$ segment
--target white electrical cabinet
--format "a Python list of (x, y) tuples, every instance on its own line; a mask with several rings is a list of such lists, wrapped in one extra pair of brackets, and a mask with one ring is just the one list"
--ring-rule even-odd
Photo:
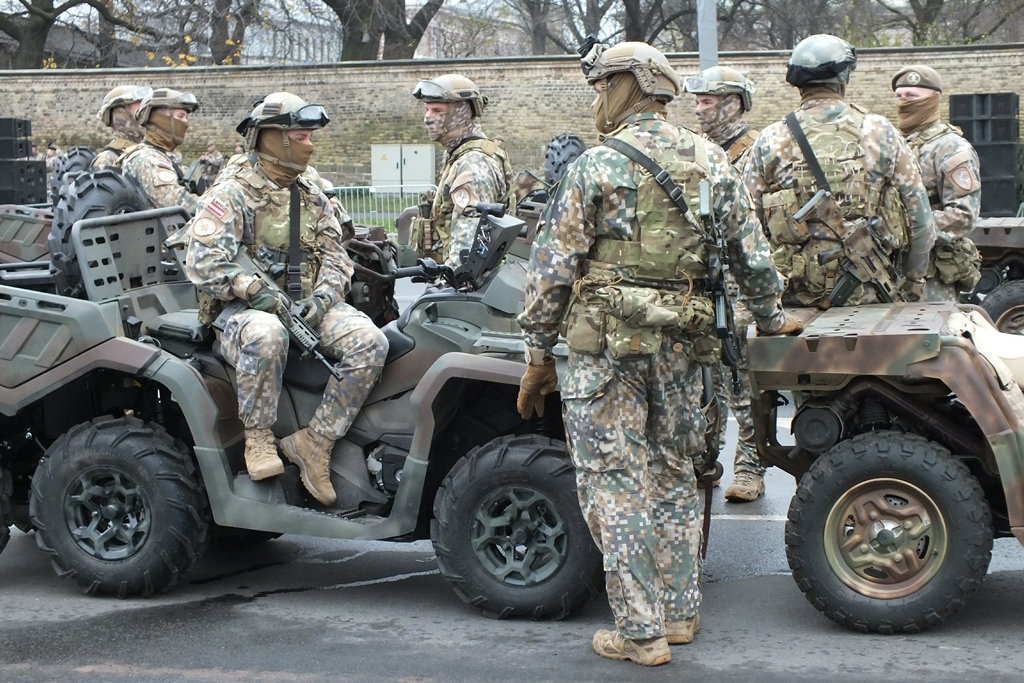
[(371, 182), (374, 187), (421, 185), (434, 185), (436, 181), (435, 174), (435, 149), (433, 145), (418, 144), (414, 145), (382, 144), (373, 144), (371, 148)]

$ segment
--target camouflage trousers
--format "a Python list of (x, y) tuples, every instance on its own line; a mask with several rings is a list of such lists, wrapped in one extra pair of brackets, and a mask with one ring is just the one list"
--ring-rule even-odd
[[(387, 339), (366, 315), (345, 303), (340, 303), (328, 310), (318, 329), (324, 354), (336, 360), (343, 376), (340, 381), (332, 377), (328, 382), (321, 402), (309, 424), (315, 432), (334, 440), (344, 436), (381, 372), (388, 349)], [(261, 311), (247, 310), (230, 317), (220, 338), (224, 356), (236, 369), (239, 416), (246, 428), (270, 428), (276, 421), (289, 342), (288, 332), (276, 316)]]
[(578, 494), (583, 514), (604, 559), (607, 593), (619, 633), (628, 638), (639, 639), (664, 635), (665, 622), (676, 622), (696, 615), (702, 599), (699, 587), (701, 523), (696, 482), (691, 457), (703, 448), (706, 421), (699, 408), (702, 388), (699, 367), (688, 362), (681, 340), (664, 339), (659, 355), (641, 360), (615, 361), (607, 357), (570, 353), (568, 370), (561, 383), (566, 431), (577, 476)]
[(719, 401), (719, 413), (722, 417), (719, 427), (719, 453), (724, 452), (726, 441), (726, 406), (730, 409), (738, 424), (738, 440), (734, 458), (734, 473), (749, 472), (762, 476), (766, 472), (756, 451), (751, 403), (751, 389), (747, 371), (747, 347), (746, 334), (748, 326), (753, 323), (753, 318), (743, 301), (733, 298), (734, 306), (734, 319), (739, 357), (739, 376), (740, 389), (739, 393), (733, 393), (731, 369), (723, 363), (712, 369), (712, 378), (714, 382), (714, 389)]

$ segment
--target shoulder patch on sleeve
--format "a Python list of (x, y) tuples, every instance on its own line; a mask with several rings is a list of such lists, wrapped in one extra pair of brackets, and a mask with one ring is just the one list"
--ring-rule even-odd
[(960, 196), (973, 192), (978, 189), (979, 185), (975, 176), (967, 164), (961, 164), (949, 173), (949, 177), (957, 191), (957, 195)]
[(198, 218), (192, 226), (192, 233), (197, 237), (207, 237), (215, 233), (218, 228), (217, 224), (210, 218)]
[(469, 190), (465, 188), (460, 188), (451, 193), (452, 201), (455, 207), (460, 213), (469, 205), (471, 196)]
[(167, 184), (175, 183), (177, 180), (177, 176), (173, 170), (159, 170), (156, 174), (156, 179), (162, 183)]
[(228, 210), (222, 206), (215, 201), (209, 201), (205, 207), (210, 213), (219, 218), (224, 218)]

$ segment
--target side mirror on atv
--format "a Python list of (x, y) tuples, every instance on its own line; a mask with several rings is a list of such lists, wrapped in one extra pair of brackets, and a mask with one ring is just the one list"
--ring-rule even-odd
[(500, 265), (509, 249), (525, 225), (524, 221), (512, 216), (504, 215), (505, 207), (501, 204), (479, 203), (466, 209), (464, 215), (478, 214), (480, 218), (473, 244), (466, 259), (455, 271), (454, 276), (459, 285), (476, 291), (484, 286)]

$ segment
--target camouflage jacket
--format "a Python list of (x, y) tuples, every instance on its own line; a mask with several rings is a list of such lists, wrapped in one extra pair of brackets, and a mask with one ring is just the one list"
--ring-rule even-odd
[[(240, 248), (266, 245), (259, 231), (265, 220), (288, 221), (288, 190), (278, 187), (259, 171), (236, 165), (234, 173), (222, 176), (214, 187), (204, 195), (194, 218), (188, 225), (189, 244), (186, 261), (186, 275), (201, 291), (221, 300), (243, 297), (253, 278), (232, 260)], [(319, 187), (300, 178), (297, 182), (301, 192), (302, 248), (319, 266), (312, 274), (311, 292), (326, 297), (333, 305), (344, 300), (349, 290), (354, 267), (342, 245), (342, 228)], [(287, 250), (287, 244), (274, 243), (266, 246)]]
[(179, 205), (194, 213), (198, 206), (199, 197), (191, 193), (183, 184), (183, 174), (169, 153), (143, 141), (129, 149), (119, 161), (122, 173), (136, 180), (154, 205), (159, 208)]
[(224, 162), (224, 158), (221, 153), (217, 152), (212, 154), (208, 153), (205, 154), (206, 158), (202, 163), (203, 168), (202, 175), (211, 180), (215, 179), (222, 169)]
[[(883, 117), (864, 113), (861, 126), (861, 147), (856, 153), (857, 160), (864, 168), (866, 189), (880, 195), (887, 184), (896, 190), (910, 221), (907, 238), (909, 248), (905, 266), (906, 276), (915, 280), (924, 278), (928, 262), (928, 256), (935, 239), (935, 223), (929, 208), (928, 199), (914, 155), (895, 127)], [(804, 164), (803, 155), (785, 122), (779, 121), (768, 126), (761, 133), (745, 161), (743, 175), (759, 219), (766, 220), (762, 198), (766, 194), (798, 188), (794, 171)], [(846, 118), (850, 105), (838, 99), (808, 99), (799, 108), (813, 122), (827, 126)], [(800, 205), (810, 199), (813, 191), (807, 196), (798, 198)]]
[(963, 237), (972, 231), (980, 214), (981, 194), (980, 165), (977, 153), (969, 141), (963, 138), (958, 129), (938, 121), (924, 129), (908, 135), (906, 141), (917, 155), (924, 184), (927, 190), (937, 230), (945, 233), (952, 239)]
[[(551, 350), (558, 340), (558, 327), (570, 298), (573, 284), (582, 276), (582, 267), (598, 237), (632, 241), (638, 235), (636, 186), (645, 171), (621, 154), (604, 145), (588, 149), (570, 165), (554, 190), (543, 216), (544, 225), (533, 245), (527, 278), (525, 310), (519, 318), (533, 363)], [(748, 192), (722, 149), (712, 143), (704, 143), (707, 147), (710, 180), (713, 188), (713, 210), (727, 242), (731, 268), (748, 300), (749, 307), (765, 330), (775, 330), (781, 325), (783, 317), (779, 303), (782, 284), (770, 255), (768, 243), (750, 206)], [(697, 133), (669, 124), (660, 114), (644, 113), (627, 118), (624, 129), (646, 145), (663, 150), (692, 148), (698, 141)]]
[(120, 138), (113, 138), (110, 143), (99, 152), (90, 164), (91, 170), (100, 170), (117, 166), (117, 162), (124, 151), (132, 147), (132, 143)]
[(505, 203), (510, 190), (502, 165), (498, 160), (478, 151), (470, 151), (455, 157), (453, 162), (449, 161), (450, 153), (446, 152), (434, 203), (438, 213), (448, 206), (453, 206), (450, 216), (432, 215), (436, 227), (445, 223), (450, 236), (445, 247), (445, 262), (454, 267), (461, 265), (461, 250), (471, 248), (476, 232), (478, 218), (465, 216), (461, 214), (467, 206), (482, 202), (493, 203)]

